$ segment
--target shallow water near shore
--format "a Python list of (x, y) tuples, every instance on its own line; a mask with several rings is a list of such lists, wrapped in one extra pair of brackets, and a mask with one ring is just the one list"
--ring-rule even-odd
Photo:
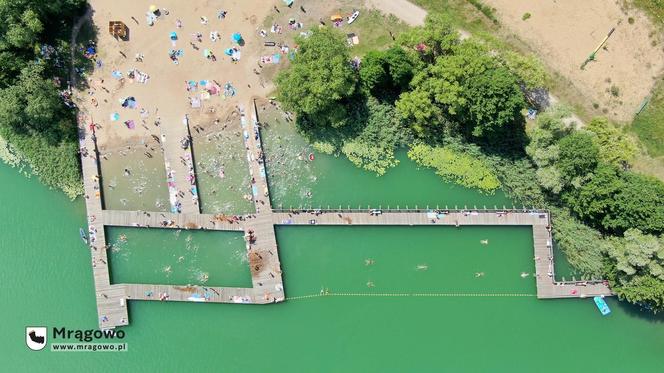
[[(328, 371), (332, 372), (475, 371), (557, 372), (564, 371), (658, 372), (664, 362), (664, 317), (650, 316), (609, 298), (612, 315), (602, 318), (591, 299), (542, 301), (531, 296), (535, 291), (534, 279), (519, 274), (532, 272), (532, 237), (528, 228), (422, 227), (279, 227), (277, 231), (288, 302), (267, 306), (149, 302), (129, 302), (131, 325), (125, 328), (128, 351), (121, 353), (80, 353), (32, 352), (25, 345), (25, 326), (34, 325), (93, 330), (97, 325), (89, 251), (78, 237), (78, 228), (86, 223), (83, 201), (70, 202), (61, 194), (43, 187), (36, 179), (27, 179), (4, 165), (0, 165), (0, 192), (4, 197), (0, 217), (5, 223), (0, 231), (0, 246), (5, 250), (0, 273), (6, 301), (0, 311), (6, 327), (0, 339), (3, 367), (8, 371), (27, 371), (43, 365), (55, 371), (125, 371), (148, 370), (174, 371), (191, 370), (240, 371)], [(433, 190), (439, 202), (483, 198), (480, 194), (455, 195), (429, 170), (417, 170), (404, 161), (394, 172), (432, 174), (426, 185), (415, 184), (400, 196), (387, 183), (373, 187), (377, 196), (392, 196), (397, 203), (417, 203), (414, 190)], [(331, 158), (337, 177), (350, 179), (357, 171), (344, 160)], [(154, 239), (172, 239), (173, 230), (156, 230)], [(347, 190), (339, 190), (329, 198), (342, 201)], [(221, 281), (234, 281), (243, 277), (240, 270)], [(220, 259), (233, 249), (220, 245)], [(150, 246), (132, 247), (132, 256)], [(128, 235), (128, 243), (146, 240)], [(320, 296), (321, 289), (329, 291), (329, 296)], [(489, 239), (489, 245), (481, 245), (480, 239)], [(200, 252), (214, 247), (199, 247)]]

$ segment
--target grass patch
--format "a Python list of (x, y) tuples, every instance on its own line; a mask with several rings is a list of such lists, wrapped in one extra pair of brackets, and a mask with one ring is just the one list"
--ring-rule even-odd
[(647, 13), (658, 27), (664, 27), (664, 0), (634, 0), (633, 3), (636, 7), (641, 9)]
[(498, 20), (495, 15), (495, 9), (488, 6), (481, 1), (477, 0), (468, 0), (469, 4), (470, 3), (481, 12), (488, 18), (493, 22), (498, 25)]
[(635, 119), (631, 127), (631, 129), (639, 138), (647, 150), (650, 156), (655, 157), (664, 156), (664, 80), (660, 80), (654, 90), (650, 101), (648, 105)]
[(457, 27), (475, 34), (480, 33), (487, 33), (498, 28), (498, 24), (493, 21), (466, 0), (413, 0), (412, 2), (423, 8), (429, 12), (436, 12), (447, 16), (450, 21)]
[(353, 46), (351, 50), (352, 55), (363, 56), (367, 51), (385, 49), (394, 43), (394, 39), (409, 27), (392, 14), (385, 15), (376, 10), (362, 10), (360, 15), (355, 22), (347, 27), (340, 29), (345, 33), (354, 33), (358, 35), (360, 39), (359, 45)]

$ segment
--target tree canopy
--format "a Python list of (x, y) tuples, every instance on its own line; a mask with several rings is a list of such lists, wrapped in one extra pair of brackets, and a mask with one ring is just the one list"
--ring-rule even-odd
[(614, 291), (621, 297), (631, 302), (645, 305), (656, 311), (664, 310), (664, 237), (660, 236), (647, 235), (636, 229), (628, 229), (624, 234), (624, 238), (611, 238), (605, 246), (605, 251), (615, 266), (610, 275)]
[(416, 65), (416, 58), (400, 47), (392, 47), (384, 51), (371, 51), (366, 54), (363, 59), (360, 68), (360, 80), (363, 87), (368, 90), (371, 95), (378, 97), (389, 97), (393, 95), (397, 95), (407, 88), (413, 76)]
[(415, 128), (421, 131), (428, 127), (446, 123), (439, 117), (446, 116), (460, 125), (465, 133), (474, 137), (481, 137), (502, 132), (523, 121), (520, 111), (525, 105), (524, 99), (515, 77), (480, 45), (472, 42), (464, 42), (451, 48), (449, 54), (436, 58), (435, 62), (416, 74), (411, 83), (412, 91), (403, 93), (397, 103), (398, 112), (405, 118), (413, 122)]
[(587, 125), (586, 129), (590, 131), (596, 135), (596, 142), (599, 147), (600, 158), (604, 161), (624, 169), (628, 168), (630, 163), (637, 153), (637, 147), (635, 141), (623, 133), (615, 126), (608, 122), (607, 118), (595, 118)]
[(573, 180), (584, 177), (594, 170), (599, 160), (599, 148), (595, 143), (592, 135), (585, 132), (574, 132), (562, 138), (558, 143), (559, 153), (559, 158), (555, 165), (566, 180)]
[(426, 17), (424, 27), (417, 27), (401, 34), (398, 40), (399, 44), (406, 48), (418, 52), (422, 58), (427, 63), (432, 63), (437, 57), (449, 54), (454, 47), (460, 43), (459, 34), (448, 19), (441, 15), (433, 13)]
[(0, 1), (0, 17), (4, 20), (0, 26), (0, 135), (7, 141), (5, 145), (37, 174), (46, 185), (63, 189), (71, 198), (82, 192), (77, 152), (75, 110), (72, 105), (67, 106), (59, 93), (66, 88), (65, 83), (68, 79), (70, 62), (69, 41), (72, 21), (84, 12), (86, 2), (82, 0), (65, 0), (52, 2), (33, 0)]
[(620, 234), (631, 228), (637, 228), (647, 233), (660, 234), (664, 232), (664, 183), (654, 178), (629, 172), (621, 172), (612, 165), (601, 164), (594, 172), (588, 181), (577, 188), (568, 192), (564, 196), (565, 200), (573, 211), (581, 218), (590, 224), (610, 233)]
[(346, 124), (347, 114), (343, 102), (355, 93), (357, 75), (350, 65), (350, 56), (344, 36), (339, 32), (330, 28), (313, 29), (308, 37), (298, 37), (297, 42), (300, 46), (297, 55), (290, 68), (279, 73), (276, 80), (278, 88), (278, 97), (286, 109), (297, 112), (301, 119), (320, 125), (330, 125), (338, 127)]

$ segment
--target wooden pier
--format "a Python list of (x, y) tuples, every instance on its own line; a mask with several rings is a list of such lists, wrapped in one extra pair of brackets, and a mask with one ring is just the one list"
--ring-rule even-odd
[[(554, 270), (550, 213), (539, 210), (490, 210), (466, 209), (462, 210), (416, 209), (329, 209), (285, 210), (272, 208), (270, 198), (256, 107), (252, 101), (249, 114), (243, 106), (239, 107), (243, 136), (252, 182), (252, 195), (256, 210), (255, 214), (231, 217), (223, 215), (201, 214), (195, 193), (185, 193), (185, 197), (176, 197), (178, 208), (171, 212), (103, 210), (100, 180), (100, 170), (94, 128), (86, 126), (83, 119), (79, 119), (81, 157), (90, 237), (90, 247), (100, 329), (107, 329), (128, 324), (127, 300), (144, 300), (255, 304), (265, 304), (285, 301), (285, 295), (274, 225), (374, 225), (431, 226), (508, 225), (531, 226), (533, 231), (535, 273), (538, 298), (579, 298), (599, 295), (606, 296), (613, 294), (604, 281), (556, 282)], [(173, 229), (193, 229), (244, 232), (252, 280), (252, 288), (243, 288), (183, 285), (111, 284), (104, 231), (104, 226), (118, 226)], [(187, 176), (193, 163), (192, 146), (182, 147), (178, 140), (188, 136), (188, 124), (183, 122), (182, 126), (171, 126), (161, 135), (167, 169), (170, 173), (171, 186), (182, 192), (196, 186), (196, 178)]]
[(310, 209), (306, 210), (274, 210), (272, 215), (274, 225), (354, 225), (358, 226), (381, 225), (406, 226), (426, 226), (439, 225), (460, 227), (465, 226), (531, 226), (533, 231), (535, 274), (537, 289), (537, 297), (542, 299), (553, 298), (566, 298), (598, 296), (608, 296), (612, 294), (605, 281), (583, 281), (561, 282), (555, 280), (550, 215), (548, 211), (538, 210), (452, 210), (425, 209), (421, 210), (381, 210), (377, 209), (355, 210), (338, 209), (334, 210)]

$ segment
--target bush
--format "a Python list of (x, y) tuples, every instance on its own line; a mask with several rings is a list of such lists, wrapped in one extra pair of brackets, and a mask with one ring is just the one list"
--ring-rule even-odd
[(531, 19), (531, 14), (527, 12), (522, 15), (522, 20), (525, 21), (529, 19), (530, 17)]

